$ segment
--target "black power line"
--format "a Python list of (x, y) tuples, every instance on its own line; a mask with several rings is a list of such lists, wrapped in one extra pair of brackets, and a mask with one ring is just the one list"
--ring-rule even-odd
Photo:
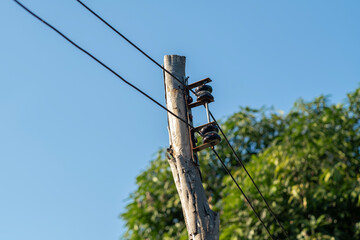
[(90, 53), (78, 45), (62, 33), (57, 29), (47, 22), (34, 13), (18, 1), (14, 0), (16, 3), (33, 16), (49, 27), (60, 35), (74, 46), (89, 56), (93, 59), (120, 79), (125, 83), (146, 97), (166, 111), (172, 115), (186, 124), (191, 128), (193, 128), (189, 123), (168, 109), (160, 103), (151, 97), (146, 93), (131, 83), (126, 80), (116, 72), (105, 64)]
[[(189, 123), (178, 116), (169, 110), (164, 106), (144, 92), (126, 80), (113, 70), (94, 56), (71, 40), (58, 30), (54, 27), (38, 16), (31, 11), (18, 1), (14, 0), (14, 1), (29, 13), (36, 18), (52, 29), (60, 35), (77, 48), (89, 56), (97, 62), (119, 78), (124, 82), (145, 96), (166, 111), (186, 124), (191, 128), (194, 128)], [(138, 47), (98, 15), (79, 0), (77, 1), (114, 31), (118, 34), (139, 51), (163, 70), (170, 75), (187, 89), (191, 91), (192, 93), (197, 94), (191, 89), (190, 89), (181, 81), (157, 62)], [(211, 112), (209, 111), (211, 116), (219, 128), (227, 143), (235, 156), (244, 169), (259, 193), (266, 204), (268, 209), (281, 227), (285, 234), (288, 239), (288, 235), (282, 225), (277, 218), (275, 214), (271, 209), (268, 203), (263, 196), (263, 195), (259, 189), (251, 176), (231, 145), (223, 131)], [(237, 185), (239, 187), (237, 183), (235, 182)]]
[(283, 226), (279, 221), (276, 215), (272, 210), (269, 205), (267, 201), (260, 190), (255, 182), (248, 171), (247, 170), (244, 164), (240, 159), (236, 152), (230, 143), (228, 139), (223, 131), (220, 127), (218, 123), (215, 119), (211, 112), (210, 114), (211, 116), (213, 120), (214, 120), (218, 127), (227, 144), (231, 149), (231, 150), (239, 163), (240, 163), (242, 167), (245, 171), (247, 175), (250, 179), (257, 190), (261, 197), (265, 203), (267, 207), (267, 208), (280, 226), (282, 230), (286, 236), (287, 239), (289, 239), (288, 235)]
[(250, 201), (237, 182), (233, 176), (230, 171), (226, 166), (224, 162), (221, 158), (216, 151), (214, 147), (211, 147), (212, 150), (217, 157), (220, 161), (223, 167), (228, 174), (232, 179), (234, 183), (235, 183), (237, 187), (240, 191), (248, 203), (256, 216), (262, 224), (266, 230), (272, 240), (274, 240), (274, 239), (269, 230), (263, 221), (260, 217), (259, 215), (252, 205)]
[(190, 91), (194, 94), (196, 95), (196, 94), (191, 88), (190, 90), (186, 84), (185, 84), (160, 64), (146, 53), (135, 44), (126, 37), (121, 33), (105, 20), (91, 9), (81, 1), (79, 0), (75, 0), (78, 2), (85, 8), (100, 20), (111, 29), (140, 52), (155, 64), (160, 68), (171, 76), (177, 81), (183, 85), (186, 89)]
[[(110, 24), (105, 20), (86, 5), (80, 0), (75, 0), (78, 2), (90, 12), (100, 20), (111, 29), (125, 40), (139, 51), (150, 60), (180, 83), (187, 89), (189, 90), (196, 95), (196, 93), (176, 77), (172, 74), (156, 61), (147, 54), (135, 44), (127, 38)], [(278, 219), (278, 218), (271, 208), (253, 179), (240, 159), (231, 145), (228, 139), (221, 128), (217, 121), (214, 117), (210, 110), (209, 112), (213, 120), (217, 125), (221, 132), (227, 144), (231, 149), (238, 162), (239, 162), (245, 171), (247, 175), (251, 180), (260, 195), (262, 199), (265, 203), (267, 207), (267, 208), (280, 226), (286, 237), (289, 240), (288, 235), (283, 226)]]

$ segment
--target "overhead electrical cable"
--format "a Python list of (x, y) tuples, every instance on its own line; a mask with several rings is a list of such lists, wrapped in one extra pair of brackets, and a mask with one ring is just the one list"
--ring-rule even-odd
[(81, 1), (79, 0), (75, 0), (78, 2), (91, 13), (95, 16), (111, 29), (140, 52), (155, 64), (164, 71), (171, 76), (177, 81), (183, 85), (186, 89), (190, 91), (194, 94), (196, 95), (196, 94), (191, 88), (190, 90), (186, 84), (185, 84), (160, 64), (146, 53), (135, 44), (126, 37), (116, 29), (100, 16), (91, 9)]
[(270, 237), (270, 238), (274, 240), (273, 236), (272, 235), (267, 227), (253, 206), (248, 198), (239, 185), (233, 176), (230, 171), (226, 166), (224, 162), (221, 158), (216, 151), (214, 147), (211, 147), (212, 150), (217, 157), (221, 163), (223, 167), (228, 174), (232, 179), (234, 183), (235, 183), (237, 187), (240, 191), (248, 203), (256, 216), (266, 230)]
[[(189, 90), (196, 95), (196, 93), (181, 81), (175, 76), (172, 74), (156, 61), (152, 58), (135, 44), (126, 37), (100, 16), (91, 9), (80, 0), (75, 0), (78, 2), (91, 13), (95, 16), (111, 29), (125, 40), (134, 47), (145, 56), (159, 67), (164, 71), (170, 75), (187, 89)], [(245, 171), (247, 175), (251, 180), (260, 195), (262, 199), (265, 203), (267, 207), (267, 208), (280, 226), (286, 237), (288, 239), (288, 235), (283, 226), (278, 219), (278, 218), (271, 208), (253, 179), (243, 163), (240, 159), (223, 131), (217, 121), (214, 117), (210, 110), (209, 109), (209, 113), (221, 132), (227, 144), (233, 153), (235, 157)]]
[(81, 47), (70, 39), (57, 29), (47, 22), (34, 13), (17, 0), (14, 0), (16, 3), (33, 16), (49, 27), (60, 35), (74, 46), (86, 54), (116, 76), (120, 79), (125, 83), (146, 97), (166, 111), (172, 115), (186, 124), (191, 128), (194, 128), (188, 122), (178, 116), (174, 113), (169, 110), (164, 106), (160, 103), (151, 97), (146, 93), (131, 83), (126, 80), (116, 72), (105, 64), (90, 53)]
[[(193, 129), (193, 127), (186, 121), (178, 116), (174, 113), (169, 110), (164, 106), (137, 87), (131, 83), (126, 80), (117, 73), (112, 69), (105, 64), (90, 53), (78, 45), (62, 33), (57, 29), (34, 13), (18, 1), (14, 0), (16, 3), (33, 16), (39, 20), (52, 29), (77, 48), (89, 56), (120, 79), (128, 85), (136, 90), (159, 106), (172, 115), (186, 124)], [(97, 17), (109, 27), (118, 34), (139, 51), (163, 70), (184, 86), (185, 88), (189, 90), (196, 95), (196, 93), (176, 77), (143, 51), (123, 35), (114, 28), (98, 15), (89, 8), (83, 3), (79, 0), (76, 0), (83, 6)], [(275, 214), (271, 209), (268, 203), (263, 196), (263, 195), (255, 183), (251, 176), (231, 145), (229, 141), (211, 112), (209, 111), (212, 118), (219, 128), (227, 143), (231, 149), (236, 158), (244, 169), (259, 193), (266, 204), (268, 209), (281, 227), (285, 234), (288, 239), (288, 235), (282, 225), (277, 218)], [(243, 194), (246, 199), (246, 197), (240, 188), (236, 181), (235, 183)], [(235, 180), (229, 171), (227, 171), (234, 180)], [(250, 203), (249, 203), (253, 210), (255, 211)], [(217, 155), (215, 151), (213, 152)]]
[(244, 170), (257, 190), (261, 197), (265, 203), (267, 207), (267, 208), (280, 226), (287, 239), (289, 239), (288, 235), (283, 226), (279, 221), (276, 215), (272, 210), (269, 205), (267, 201), (260, 190), (250, 174), (246, 168), (244, 164), (240, 159), (236, 152), (230, 143), (228, 139), (216, 120), (211, 112), (210, 113), (210, 114), (212, 118), (217, 125), (219, 129), (227, 144), (230, 148), (233, 153), (233, 154)]

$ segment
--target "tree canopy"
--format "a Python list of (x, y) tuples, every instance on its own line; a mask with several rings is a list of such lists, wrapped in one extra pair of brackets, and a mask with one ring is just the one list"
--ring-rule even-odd
[[(331, 104), (327, 97), (321, 96), (310, 102), (297, 101), (289, 113), (285, 114), (269, 109), (256, 110), (246, 107), (224, 120), (221, 125), (226, 134), (266, 199), (292, 239), (360, 239), (360, 88), (347, 95), (345, 103)], [(127, 239), (188, 239), (180, 203), (166, 156), (165, 150), (161, 150), (147, 169), (136, 178), (137, 190), (131, 194), (125, 211), (121, 216), (125, 223), (127, 230), (123, 237)], [(231, 179), (222, 168), (221, 164), (210, 151), (201, 151), (200, 159), (203, 182), (210, 205), (214, 211), (220, 212), (220, 239), (268, 239), (267, 233), (249, 207)], [(252, 183), (223, 141), (216, 148), (251, 201), (265, 223), (276, 238), (284, 239), (281, 230), (267, 209)]]

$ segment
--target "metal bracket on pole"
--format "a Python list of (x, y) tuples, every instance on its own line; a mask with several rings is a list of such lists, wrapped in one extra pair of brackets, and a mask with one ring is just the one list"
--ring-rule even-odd
[[(208, 103), (214, 102), (214, 98), (211, 93), (212, 93), (212, 87), (206, 84), (213, 81), (209, 78), (206, 78), (191, 84), (187, 86), (189, 90), (195, 88), (195, 93), (197, 100), (195, 103), (188, 102), (188, 110), (199, 106), (204, 105), (206, 110), (207, 121), (208, 123), (198, 127), (195, 127), (192, 131), (191, 138), (193, 149), (191, 150), (195, 153), (204, 149), (214, 146), (222, 140), (218, 134), (218, 130), (217, 126), (215, 122), (210, 122), (209, 109)], [(202, 144), (196, 147), (196, 141), (194, 135), (197, 131), (203, 139)], [(193, 99), (190, 96), (189, 99)]]

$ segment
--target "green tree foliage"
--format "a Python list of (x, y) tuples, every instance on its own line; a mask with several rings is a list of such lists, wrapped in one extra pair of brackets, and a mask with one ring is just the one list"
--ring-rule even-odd
[[(289, 113), (285, 115), (266, 109), (256, 110), (245, 107), (224, 121), (222, 127), (259, 187), (289, 234), (291, 239), (360, 239), (360, 88), (348, 95), (346, 103), (334, 105), (330, 104), (327, 98), (322, 96), (311, 102), (297, 101)], [(181, 206), (167, 161), (165, 151), (161, 150), (146, 170), (137, 177), (138, 188), (131, 196), (126, 211), (121, 216), (126, 223), (127, 231), (123, 238), (128, 239), (188, 239), (182, 214)], [(268, 239), (267, 234), (216, 158), (210, 151), (203, 151), (200, 156), (203, 181), (212, 208), (221, 214), (220, 239)], [(284, 238), (280, 228), (266, 208), (255, 188), (226, 145), (224, 141), (217, 146), (218, 151), (273, 234), (280, 239)]]

